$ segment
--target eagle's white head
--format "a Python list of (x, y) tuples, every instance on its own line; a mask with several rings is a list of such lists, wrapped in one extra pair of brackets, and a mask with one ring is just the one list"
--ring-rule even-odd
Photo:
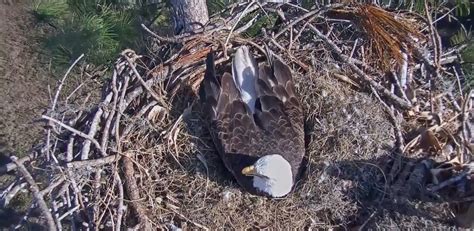
[(286, 160), (280, 155), (275, 154), (273, 155), (267, 155), (260, 158), (253, 165), (246, 167), (242, 170), (242, 174), (249, 176), (253, 176), (253, 186), (259, 190), (268, 194), (273, 197), (281, 197), (286, 195), (290, 192), (293, 185), (293, 177), (290, 163)]

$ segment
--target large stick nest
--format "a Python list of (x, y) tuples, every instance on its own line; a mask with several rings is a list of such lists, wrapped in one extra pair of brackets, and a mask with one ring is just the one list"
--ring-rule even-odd
[[(17, 169), (20, 177), (9, 189), (28, 184), (49, 228), (56, 229), (68, 226), (118, 230), (124, 227), (145, 228), (157, 227), (164, 228), (275, 228), (408, 227), (445, 226), (454, 221), (458, 225), (468, 225), (465, 211), (474, 209), (470, 202), (473, 198), (470, 125), (471, 95), (462, 95), (459, 73), (449, 65), (457, 58), (455, 51), (440, 51), (435, 31), (429, 24), (430, 19), (404, 12), (391, 13), (372, 5), (334, 5), (311, 11), (291, 6), (271, 6), (266, 4), (248, 3), (233, 6), (216, 15), (199, 32), (171, 37), (162, 37), (150, 31), (154, 45), (152, 54), (141, 56), (130, 50), (124, 50), (114, 65), (113, 73), (104, 88), (100, 102), (89, 107), (74, 108), (55, 97), (51, 110), (42, 117), (48, 123), (46, 140), (31, 154), (4, 167), (8, 171)], [(249, 45), (257, 57), (264, 57), (264, 43), (277, 58), (289, 64), (292, 69), (306, 117), (307, 161), (305, 173), (290, 195), (279, 200), (253, 196), (241, 190), (220, 161), (203, 121), (196, 93), (203, 77), (205, 56), (212, 49), (216, 51), (216, 63), (221, 66), (229, 65), (234, 49), (241, 45)], [(258, 19), (276, 16), (279, 22), (256, 38), (250, 39), (243, 35)], [(38, 169), (26, 166), (42, 167), (41, 173), (35, 178)], [(37, 185), (39, 181), (46, 182), (47, 187)]]

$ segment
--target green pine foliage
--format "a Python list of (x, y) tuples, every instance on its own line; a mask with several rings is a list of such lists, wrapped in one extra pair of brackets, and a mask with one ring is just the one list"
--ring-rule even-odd
[(474, 41), (471, 40), (468, 44), (466, 48), (462, 51), (461, 55), (462, 57), (464, 62), (462, 66), (465, 75), (466, 83), (466, 90), (468, 91), (474, 88)]
[(62, 17), (68, 13), (68, 5), (66, 1), (62, 0), (42, 0), (44, 1), (39, 1), (34, 4), (33, 9), (33, 13), (37, 21), (40, 22), (49, 23), (54, 21)]
[[(90, 63), (98, 65), (108, 63), (115, 58), (120, 51), (125, 48), (140, 49), (140, 38), (141, 30), (139, 24), (145, 19), (153, 23), (158, 28), (164, 29), (170, 27), (169, 23), (170, 13), (168, 0), (164, 1), (166, 7), (159, 7), (158, 4), (145, 6), (146, 0), (37, 0), (33, 5), (33, 13), (38, 23), (48, 24), (54, 28), (54, 32), (47, 37), (44, 43), (52, 58), (54, 64), (67, 66), (83, 52), (86, 56), (86, 60)], [(462, 55), (466, 63), (463, 65), (468, 86), (474, 86), (474, 70), (473, 66), (474, 60), (474, 46), (471, 40), (472, 36), (470, 31), (467, 35), (464, 31), (460, 31), (451, 38), (452, 45), (471, 43)], [(251, 38), (258, 36), (264, 27), (268, 31), (272, 29), (277, 20), (277, 16), (272, 13), (257, 15), (253, 12), (240, 20), (240, 26), (257, 16), (256, 21), (243, 35)], [(391, 3), (403, 8), (415, 10), (420, 12), (424, 11), (424, 0), (392, 0)], [(231, 4), (236, 3), (238, 0), (209, 0), (207, 3), (210, 15), (220, 12)], [(470, 0), (455, 0), (456, 10), (452, 13), (456, 16), (470, 15), (471, 5)], [(314, 7), (316, 2), (307, 0), (302, 0), (302, 6), (308, 9)], [(440, 0), (428, 0), (432, 6), (443, 4)], [(382, 4), (388, 4), (388, 0), (382, 0)], [(322, 0), (318, 4), (324, 4)]]
[(38, 0), (35, 5), (33, 12), (36, 18), (39, 23), (47, 23), (55, 28), (54, 33), (45, 39), (45, 46), (50, 53), (55, 64), (68, 64), (84, 52), (87, 61), (97, 65), (103, 64), (113, 59), (123, 48), (134, 48), (136, 47), (140, 32), (138, 22), (140, 16), (136, 7), (125, 4), (123, 2), (102, 0)]
[(470, 1), (472, 0), (456, 0), (456, 4), (457, 6), (455, 11), (457, 16), (467, 16), (471, 14), (471, 4), (473, 4), (474, 3)]
[[(86, 61), (98, 65), (107, 63), (115, 58), (120, 51), (125, 48), (131, 48), (136, 49), (140, 47), (141, 29), (139, 25), (145, 18), (152, 22), (155, 26), (166, 31), (170, 21), (169, 0), (164, 1), (166, 7), (158, 7), (159, 4), (144, 6), (147, 0), (36, 0), (32, 11), (38, 22), (48, 24), (54, 28), (54, 32), (45, 39), (45, 45), (51, 56), (54, 64), (66, 66), (84, 52)], [(267, 15), (259, 15), (252, 27), (248, 29), (244, 35), (248, 37), (254, 37), (260, 34), (263, 28), (271, 29), (275, 23), (277, 17), (271, 13)], [(238, 0), (208, 0), (207, 4), (210, 15), (220, 12), (231, 4), (236, 3)], [(241, 20), (240, 25), (244, 24), (256, 16), (256, 14), (251, 14)]]
[(237, 0), (209, 0), (207, 1), (208, 11), (209, 15), (211, 15), (219, 12), (223, 10), (228, 6), (232, 4), (237, 2)]
[[(273, 29), (276, 22), (277, 22), (278, 16), (272, 13), (270, 13), (266, 15), (259, 15), (251, 27), (245, 31), (243, 35), (246, 37), (251, 38), (255, 37), (261, 34), (262, 32), (262, 28), (264, 28), (268, 30), (272, 30), (272, 27)], [(249, 14), (249, 15), (242, 20), (242, 21), (246, 23), (247, 21), (252, 20), (255, 16), (255, 14)]]
[[(428, 6), (434, 8), (438, 8), (442, 6), (455, 7), (454, 14), (455, 12), (455, 16), (469, 16), (471, 9), (471, 4), (472, 4), (471, 0), (454, 0), (450, 1), (442, 0), (380, 0), (380, 5), (385, 6), (392, 8), (399, 8), (412, 10), (421, 13), (425, 13), (425, 1), (428, 1)], [(305, 1), (307, 0), (302, 0)]]
[[(454, 9), (451, 15), (455, 17), (469, 17), (471, 14), (472, 3), (473, 4), (472, 0), (455, 0), (451, 1), (437, 0), (401, 0), (400, 4), (405, 8), (410, 9), (423, 14), (425, 13), (425, 1), (428, 1), (428, 5), (433, 8), (438, 9), (441, 7), (448, 7)], [(468, 41), (470, 36), (466, 35), (465, 31), (461, 30), (454, 35), (451, 39), (452, 44), (455, 45)]]

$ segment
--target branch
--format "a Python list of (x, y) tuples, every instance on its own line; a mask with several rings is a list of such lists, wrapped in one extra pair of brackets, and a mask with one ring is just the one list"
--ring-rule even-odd
[(69, 126), (55, 119), (45, 115), (42, 115), (42, 118), (53, 122), (70, 131), (88, 140), (93, 143), (100, 152), (105, 156), (107, 156), (107, 154), (102, 150), (100, 145), (96, 139), (88, 135)]
[(56, 226), (52, 215), (40, 191), (38, 186), (31, 175), (27, 170), (23, 164), (19, 162), (17, 157), (15, 156), (10, 156), (11, 160), (17, 165), (18, 169), (18, 171), (22, 174), (26, 181), (31, 187), (31, 190), (36, 201), (43, 215), (45, 216), (48, 227), (48, 229), (54, 231), (56, 230)]
[(70, 162), (65, 165), (70, 168), (76, 168), (95, 167), (104, 165), (112, 163), (117, 161), (120, 160), (121, 156), (119, 155), (110, 155), (102, 158), (89, 160), (85, 160)]
[(410, 102), (408, 102), (397, 96), (375, 81), (371, 77), (366, 74), (352, 62), (343, 58), (344, 56), (341, 50), (337, 46), (337, 45), (330, 41), (328, 37), (323, 34), (314, 26), (310, 24), (309, 27), (318, 37), (322, 39), (325, 43), (332, 51), (338, 55), (339, 59), (347, 63), (352, 70), (357, 74), (367, 83), (378, 91), (386, 97), (392, 100), (395, 104), (403, 109), (408, 109), (412, 106)]
[(174, 43), (181, 43), (186, 41), (182, 39), (181, 39), (166, 37), (161, 36), (157, 34), (152, 31), (146, 26), (143, 24), (141, 24), (141, 27), (151, 35), (157, 39), (165, 42)]
[[(227, 52), (227, 45), (233, 32), (235, 29), (235, 28), (241, 19), (248, 13), (249, 9), (253, 4), (254, 6), (255, 0), (254, 0), (250, 2), (242, 12), (237, 19), (237, 20), (233, 25), (225, 41), (224, 46), (223, 48), (225, 53)], [(226, 53), (225, 56), (227, 56)]]
[[(4, 174), (14, 170), (18, 167), (17, 166), (15, 163), (9, 163), (2, 166), (0, 166), (0, 174)], [(17, 160), (20, 164), (23, 164), (25, 162), (35, 159), (37, 156), (35, 151), (28, 155), (21, 158)]]
[[(92, 138), (85, 141), (83, 147), (81, 151), (81, 159), (83, 160), (88, 159), (88, 157), (90, 150), (90, 144), (95, 141), (94, 145), (98, 148), (100, 148), (100, 149), (102, 156), (107, 156), (106, 152), (107, 151), (102, 149), (99, 143), (93, 138), (98, 130), (99, 124), (101, 121), (101, 117), (103, 113), (103, 110), (99, 105), (90, 125), (88, 136)], [(107, 104), (111, 101), (113, 93), (109, 93), (106, 97), (104, 101), (101, 103)]]
[(41, 196), (43, 196), (49, 193), (55, 188), (59, 186), (65, 181), (65, 177), (63, 176), (60, 177), (60, 178), (53, 183), (52, 183), (47, 187), (40, 192)]
[(167, 105), (166, 104), (161, 97), (158, 96), (156, 92), (151, 89), (143, 79), (133, 64), (131, 59), (126, 55), (123, 55), (127, 61), (130, 67), (142, 85), (150, 94), (156, 101), (162, 103), (163, 106)]
[(51, 110), (54, 111), (56, 106), (59, 95), (66, 79), (69, 74), (72, 70), (75, 65), (83, 58), (84, 54), (81, 54), (73, 63), (69, 68), (63, 77), (59, 85), (52, 103)]
[(0, 200), (0, 203), (1, 207), (5, 207), (8, 206), (9, 202), (17, 195), (17, 193), (27, 186), (27, 183), (24, 182), (16, 185), (8, 191), (2, 196), (2, 200)]
[(134, 208), (137, 214), (139, 223), (139, 227), (145, 230), (150, 228), (146, 211), (140, 203), (139, 189), (137, 183), (135, 179), (135, 175), (133, 165), (131, 158), (131, 154), (125, 154), (125, 158), (122, 158), (124, 171), (125, 179), (127, 194), (129, 195), (132, 207)]
[(116, 230), (121, 230), (121, 225), (123, 216), (126, 208), (124, 204), (124, 193), (123, 184), (121, 179), (118, 173), (116, 173), (114, 174), (116, 182), (118, 183), (117, 186), (119, 192), (117, 213), (117, 217)]
[(447, 180), (442, 182), (437, 185), (431, 187), (430, 186), (428, 190), (432, 192), (436, 192), (442, 189), (459, 181), (465, 177), (466, 177), (470, 174), (469, 173), (468, 171), (465, 171), (460, 174), (454, 177), (450, 178)]

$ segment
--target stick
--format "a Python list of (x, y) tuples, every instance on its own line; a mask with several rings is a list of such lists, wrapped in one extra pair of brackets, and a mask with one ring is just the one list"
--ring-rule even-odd
[[(107, 151), (107, 146), (109, 139), (109, 132), (111, 123), (114, 116), (115, 116), (119, 94), (119, 90), (117, 88), (117, 70), (114, 70), (112, 80), (112, 84), (113, 98), (112, 107), (111, 111), (110, 111), (104, 127), (103, 129), (101, 143), (102, 150), (105, 152)], [(122, 90), (126, 91), (126, 88)]]
[(59, 95), (66, 79), (69, 74), (72, 70), (75, 65), (83, 58), (84, 54), (81, 54), (73, 63), (68, 69), (67, 71), (63, 77), (59, 85), (53, 100), (51, 108), (51, 111), (54, 111), (56, 106)]
[[(106, 152), (101, 147), (99, 143), (93, 138), (98, 130), (99, 124), (101, 120), (102, 119), (100, 119), (103, 113), (103, 109), (99, 106), (92, 120), (88, 134), (88, 136), (94, 139), (97, 144), (95, 144), (98, 149), (99, 147), (102, 155), (103, 156), (107, 156)], [(83, 160), (88, 159), (90, 148), (91, 142), (93, 142), (93, 140), (89, 139), (84, 142), (84, 143), (83, 147), (81, 151), (81, 159)], [(109, 93), (103, 103), (109, 103), (111, 99), (113, 94)]]
[[(14, 170), (18, 167), (17, 166), (15, 163), (9, 163), (2, 166), (0, 166), (0, 174), (4, 174)], [(20, 164), (23, 164), (25, 162), (35, 159), (37, 156), (37, 152), (31, 152), (30, 154), (21, 158), (17, 160)]]
[(10, 156), (11, 160), (17, 165), (18, 169), (18, 171), (22, 174), (26, 181), (31, 187), (31, 190), (36, 201), (42, 213), (46, 220), (48, 227), (48, 229), (54, 231), (56, 230), (56, 226), (52, 215), (42, 195), (41, 194), (38, 186), (31, 175), (22, 163), (19, 162), (17, 157), (15, 156)]
[(363, 80), (369, 84), (386, 97), (392, 100), (395, 104), (403, 109), (407, 109), (411, 108), (411, 103), (406, 101), (399, 97), (395, 95), (384, 87), (375, 81), (370, 77), (366, 74), (353, 63), (347, 60), (343, 59), (342, 51), (331, 41), (315, 27), (310, 24), (309, 27), (313, 32), (325, 42), (327, 46), (328, 46), (338, 55), (341, 60), (346, 62), (353, 71), (360, 76)]
[(71, 162), (73, 159), (73, 152), (74, 146), (75, 134), (71, 134), (71, 136), (69, 138), (67, 146), (66, 155), (66, 160), (67, 162)]
[(29, 207), (27, 212), (23, 215), (21, 219), (16, 225), (12, 225), (12, 228), (10, 228), (14, 230), (18, 230), (22, 227), (23, 223), (26, 223), (31, 213), (36, 207), (35, 208), (34, 204), (31, 204), (30, 207)]
[(74, 212), (78, 210), (80, 207), (81, 206), (77, 205), (76, 206), (68, 211), (58, 218), (59, 221), (63, 220), (63, 219), (69, 215), (70, 215)]
[(62, 226), (61, 221), (57, 218), (59, 218), (59, 214), (58, 211), (59, 207), (56, 202), (56, 201), (53, 200), (52, 203), (52, 211), (54, 214), (54, 221), (58, 229), (59, 230), (61, 231), (62, 230)]
[(117, 216), (117, 220), (116, 227), (115, 225), (116, 230), (121, 230), (121, 228), (122, 218), (126, 208), (124, 205), (124, 191), (122, 181), (119, 175), (116, 171), (115, 176), (115, 180), (117, 181), (117, 185), (119, 193), (119, 199), (118, 197), (119, 203), (118, 201)]
[(142, 23), (141, 26), (143, 29), (151, 35), (159, 40), (170, 43), (179, 43), (186, 42), (181, 39), (166, 37), (161, 36), (157, 34), (150, 30), (147, 26)]
[(358, 229), (359, 230), (364, 230), (364, 228), (368, 223), (374, 216), (377, 212), (378, 211), (374, 211)]
[(255, 16), (243, 26), (239, 28), (234, 31), (236, 34), (240, 34), (244, 32), (252, 26), (259, 16), (259, 14), (258, 14)]
[[(138, 187), (135, 180), (133, 165), (131, 158), (129, 154), (125, 154), (125, 158), (121, 158), (124, 169), (125, 180), (127, 193), (130, 198), (132, 207), (133, 207), (137, 214), (139, 222), (138, 226), (145, 230), (150, 229), (145, 210), (137, 201), (139, 198)], [(120, 133), (119, 124), (120, 126), (120, 119), (124, 109), (124, 102), (126, 89), (128, 85), (129, 78), (130, 77), (126, 76), (124, 86), (118, 104), (118, 110), (117, 116), (115, 120), (115, 136), (117, 148), (117, 153), (121, 154), (122, 153)], [(122, 200), (119, 205), (119, 216), (123, 216), (120, 212), (122, 212), (120, 206), (124, 205)], [(128, 57), (124, 56), (132, 67), (133, 67)], [(148, 87), (146, 83), (142, 84), (145, 88)], [(122, 224), (118, 221), (117, 228)], [(121, 182), (120, 178), (117, 178), (118, 182)], [(137, 71), (136, 76), (140, 77)]]
[(15, 197), (18, 192), (27, 186), (27, 183), (24, 182), (16, 185), (7, 192), (5, 194), (2, 201), (0, 201), (1, 202), (1, 206), (5, 208), (7, 205), (8, 207), (9, 202)]
[(130, 58), (125, 55), (122, 56), (125, 57), (135, 75), (138, 79), (142, 85), (150, 94), (156, 101), (162, 103), (163, 106), (167, 104), (163, 101), (162, 97), (159, 97), (155, 91), (151, 89), (143, 79), (133, 64)]
[(66, 177), (62, 176), (60, 178), (53, 183), (52, 183), (47, 187), (40, 192), (40, 195), (43, 196), (44, 196), (49, 193), (55, 188), (62, 184), (65, 180), (65, 178)]
[(88, 140), (94, 144), (99, 151), (101, 151), (104, 156), (107, 156), (107, 154), (103, 152), (103, 151), (100, 146), (100, 145), (97, 140), (96, 140), (92, 137), (86, 134), (71, 127), (55, 119), (45, 115), (42, 115), (42, 118), (53, 122), (70, 131)]
[(79, 169), (77, 168), (95, 167), (104, 165), (112, 163), (117, 161), (120, 160), (121, 156), (119, 155), (110, 155), (105, 157), (97, 159), (85, 160), (70, 162), (66, 164), (68, 166), (66, 167), (72, 168)]
[(191, 34), (187, 33), (183, 34), (173, 37), (167, 37), (161, 36), (157, 34), (152, 31), (146, 26), (142, 23), (141, 26), (144, 30), (157, 39), (165, 42), (172, 43), (184, 43), (202, 36), (205, 36), (205, 33), (212, 33), (221, 29), (220, 27), (216, 26), (214, 28), (206, 30), (203, 27), (204, 31), (196, 33), (197, 34)]
[(300, 61), (292, 55), (290, 51), (286, 49), (281, 45), (273, 39), (270, 39), (271, 42), (281, 50), (286, 52), (288, 56), (291, 60), (297, 64), (303, 69), (306, 71), (308, 71), (311, 69), (307, 65)]
[(225, 56), (227, 56), (227, 52), (226, 54), (227, 49), (227, 45), (233, 32), (235, 29), (235, 28), (239, 22), (248, 12), (247, 12), (252, 5), (254, 5), (255, 1), (256, 0), (252, 0), (243, 11), (239, 16), (237, 20), (232, 27), (227, 37), (223, 48), (225, 52)]
[(401, 154), (403, 154), (403, 151), (405, 147), (403, 136), (402, 129), (394, 113), (390, 107), (383, 101), (373, 87), (371, 87), (371, 89), (374, 94), (384, 107), (389, 115), (390, 119), (392, 122), (394, 126), (394, 134), (396, 138), (396, 143), (397, 151)]
[(144, 230), (150, 229), (147, 215), (145, 210), (139, 202), (140, 199), (138, 186), (135, 180), (135, 176), (134, 172), (133, 165), (131, 158), (131, 154), (127, 153), (123, 159), (122, 157), (126, 186), (128, 196), (129, 195), (132, 207), (134, 208), (137, 214), (139, 222), (139, 227)]
[(467, 156), (464, 155), (467, 147), (466, 142), (470, 142), (470, 141), (469, 137), (472, 136), (467, 134), (469, 129), (468, 130), (469, 113), (472, 109), (470, 108), (472, 107), (471, 102), (473, 96), (474, 90), (471, 90), (464, 99), (464, 101), (462, 107), (462, 118), (461, 116), (462, 122), (461, 126), (462, 132), (461, 139), (463, 144), (461, 153), (459, 153), (460, 155), (460, 161), (463, 165), (464, 164), (467, 157)]
[(467, 176), (469, 174), (466, 170), (459, 175), (451, 178), (447, 180), (442, 182), (439, 184), (430, 188), (429, 187), (429, 191), (434, 192), (438, 191), (445, 187), (455, 183)]
[(177, 211), (173, 209), (170, 209), (171, 211), (187, 221), (191, 223), (200, 229), (208, 231), (210, 229), (208, 228), (207, 227), (193, 221), (188, 218), (182, 214)]
[(316, 14), (320, 12), (320, 10), (315, 10), (308, 13), (305, 13), (304, 15), (288, 24), (287, 26), (277, 33), (274, 37), (274, 39), (276, 39), (280, 36), (287, 30), (291, 27), (292, 27), (301, 21)]
[(424, 7), (429, 26), (430, 36), (434, 46), (434, 57), (436, 72), (438, 73), (440, 66), (440, 60), (442, 51), (441, 50), (440, 39), (438, 34), (435, 28), (434, 29), (434, 24), (432, 20), (431, 13), (428, 6), (428, 1), (424, 0)]

